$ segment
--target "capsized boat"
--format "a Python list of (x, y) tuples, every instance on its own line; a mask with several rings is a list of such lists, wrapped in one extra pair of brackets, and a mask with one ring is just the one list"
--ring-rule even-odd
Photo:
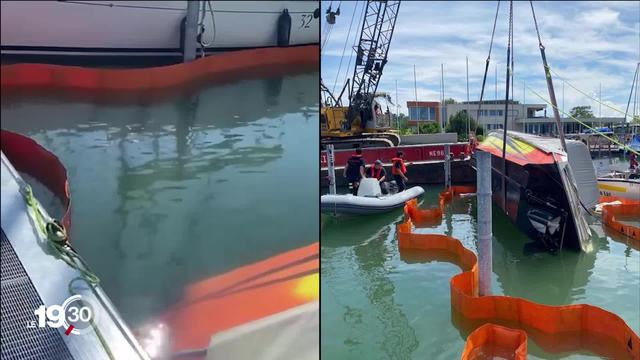
[(637, 168), (636, 170), (617, 171), (613, 171), (605, 175), (598, 177), (597, 184), (600, 196), (609, 197), (615, 199), (623, 199), (640, 201), (640, 173)]
[(403, 207), (406, 201), (419, 197), (424, 193), (424, 189), (419, 186), (415, 186), (394, 194), (383, 195), (378, 180), (371, 178), (366, 178), (361, 180), (357, 196), (350, 194), (329, 194), (321, 196), (321, 211), (325, 213), (344, 214), (373, 214), (386, 212)]
[(598, 201), (595, 172), (588, 149), (582, 142), (567, 140), (567, 152), (563, 152), (559, 139), (532, 135), (511, 131), (507, 133), (505, 191), (502, 187), (502, 163), (503, 131), (499, 130), (490, 134), (476, 149), (492, 153), (492, 189), (494, 201), (518, 227), (530, 237), (552, 251), (567, 247), (587, 252), (592, 249), (590, 229), (587, 222), (588, 209), (594, 207)]

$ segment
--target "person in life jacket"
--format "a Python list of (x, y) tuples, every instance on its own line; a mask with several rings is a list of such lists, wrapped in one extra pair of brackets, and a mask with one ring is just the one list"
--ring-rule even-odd
[(383, 166), (382, 160), (376, 160), (375, 163), (370, 166), (367, 175), (369, 178), (373, 178), (377, 179), (380, 185), (383, 194), (388, 194), (388, 183), (384, 180), (386, 180), (386, 171)]
[(396, 183), (398, 187), (398, 191), (401, 192), (406, 189), (406, 182), (408, 179), (405, 174), (406, 174), (406, 168), (404, 162), (404, 154), (402, 151), (398, 151), (396, 157), (392, 158), (392, 174)]
[(348, 181), (352, 187), (352, 194), (357, 195), (359, 184), (361, 178), (365, 177), (365, 165), (364, 161), (362, 157), (362, 149), (358, 148), (357, 147), (355, 155), (352, 155), (347, 161), (345, 168), (344, 167), (343, 175)]
[(637, 161), (635, 153), (631, 152), (629, 154), (629, 169), (632, 170), (636, 170), (638, 167), (638, 161)]

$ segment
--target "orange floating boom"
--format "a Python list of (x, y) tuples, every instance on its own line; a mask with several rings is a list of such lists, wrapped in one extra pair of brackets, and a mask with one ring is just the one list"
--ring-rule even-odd
[[(525, 299), (506, 296), (478, 296), (478, 280), (477, 257), (473, 252), (465, 248), (459, 240), (445, 235), (433, 234), (417, 234), (412, 232), (414, 216), (419, 221), (424, 221), (428, 214), (437, 215), (432, 209), (425, 212), (417, 208), (417, 202), (411, 201), (404, 205), (405, 220), (397, 226), (397, 233), (399, 250), (445, 251), (453, 255), (463, 272), (450, 279), (450, 296), (452, 308), (465, 318), (487, 322), (509, 322), (552, 336), (559, 336), (563, 334), (578, 333), (582, 339), (592, 337), (610, 339), (615, 349), (589, 349), (596, 352), (605, 351), (608, 357), (609, 353), (624, 354), (629, 358), (635, 360), (640, 359), (640, 338), (619, 316), (595, 306), (584, 304), (560, 306), (553, 306), (535, 303)], [(505, 343), (505, 339), (499, 338), (494, 325), (469, 336), (462, 359), (471, 359), (474, 348), (491, 344), (498, 346)], [(515, 359), (524, 359), (518, 355), (524, 351), (519, 346), (513, 347)], [(441, 199), (441, 205), (451, 197), (445, 191)], [(588, 347), (590, 342), (586, 341), (577, 346)], [(494, 331), (493, 335), (486, 333)]]
[(180, 89), (235, 81), (243, 79), (292, 74), (304, 71), (317, 71), (319, 63), (319, 49), (317, 45), (281, 48), (265, 48), (248, 50), (232, 51), (199, 59), (192, 62), (165, 66), (129, 69), (112, 69), (42, 64), (17, 64), (1, 66), (0, 84), (4, 96), (17, 92), (32, 91), (43, 91), (50, 94), (60, 90), (73, 91), (123, 100), (167, 93), (175, 92)]

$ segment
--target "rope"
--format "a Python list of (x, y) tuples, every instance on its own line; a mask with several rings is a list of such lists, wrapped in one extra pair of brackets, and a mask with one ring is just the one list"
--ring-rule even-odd
[[(68, 237), (65, 229), (59, 222), (41, 211), (37, 201), (33, 195), (32, 187), (23, 182), (20, 187), (26, 203), (29, 212), (36, 225), (36, 229), (41, 237), (44, 237), (55, 253), (56, 257), (64, 261), (67, 265), (80, 272), (81, 276), (72, 279), (68, 284), (68, 290), (71, 295), (77, 294), (72, 287), (73, 283), (78, 280), (82, 280), (88, 283), (93, 292), (95, 287), (99, 284), (99, 278), (92, 272), (88, 270), (88, 266), (68, 243)], [(101, 332), (93, 320), (89, 322), (110, 359), (115, 360), (115, 357), (111, 350), (109, 345)]]
[[(350, 24), (347, 36), (344, 43), (342, 54), (340, 58), (340, 61), (338, 70), (334, 83), (332, 91), (332, 93), (334, 93), (337, 85), (338, 80), (341, 70), (342, 64), (346, 50), (347, 45), (349, 41), (353, 23), (357, 9), (357, 8), (359, 4), (360, 3), (356, 2), (352, 15)], [(346, 70), (348, 73), (348, 66)]]
[(567, 80), (561, 76), (555, 71), (549, 67), (547, 68), (556, 76), (560, 79), (564, 81), (572, 88), (592, 100), (613, 110), (621, 114), (625, 114), (625, 112), (611, 106), (603, 102), (602, 102), (586, 93), (582, 91), (573, 85)]
[[(595, 133), (597, 133), (607, 139), (613, 143), (622, 147), (626, 150), (631, 152), (637, 155), (640, 155), (640, 152), (634, 150), (628, 146), (618, 141), (617, 139), (608, 137), (606, 134), (592, 127), (581, 121), (575, 117), (555, 107), (558, 111), (567, 116), (571, 118), (585, 127), (591, 130)], [(543, 101), (548, 104), (554, 107), (553, 104), (543, 97), (537, 92), (531, 88), (527, 86), (527, 89), (533, 93)]]

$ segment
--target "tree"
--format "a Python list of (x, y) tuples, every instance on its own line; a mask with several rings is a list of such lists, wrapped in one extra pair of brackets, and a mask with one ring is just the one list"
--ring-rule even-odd
[(451, 98), (447, 98), (446, 100), (445, 98), (444, 104), (446, 105), (450, 104), (454, 104), (456, 103), (455, 99)]
[(640, 124), (640, 116), (634, 116), (631, 122), (633, 124)]
[(420, 124), (420, 133), (423, 134), (441, 133), (441, 128), (438, 122), (434, 121), (430, 122), (426, 123)]
[(594, 116), (591, 110), (591, 106), (577, 106), (572, 108), (570, 112), (570, 116), (571, 116), (578, 119), (585, 119), (594, 118)]
[(450, 116), (448, 121), (446, 125), (446, 132), (456, 132), (458, 135), (458, 141), (468, 141), (467, 125), (467, 121), (469, 121), (469, 129), (475, 129), (477, 135), (483, 132), (482, 128), (478, 126), (475, 120), (464, 111), (459, 111), (455, 114)]

